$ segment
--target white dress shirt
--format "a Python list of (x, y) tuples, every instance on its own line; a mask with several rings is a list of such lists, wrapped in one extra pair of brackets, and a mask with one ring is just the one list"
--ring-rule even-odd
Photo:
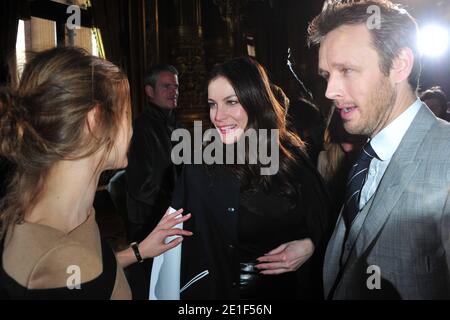
[(360, 199), (359, 208), (362, 209), (369, 200), (375, 193), (382, 178), (394, 154), (401, 142), (406, 132), (410, 126), (422, 105), (421, 99), (418, 99), (399, 116), (377, 134), (369, 141), (371, 145), (378, 157), (373, 159), (371, 161), (366, 181), (362, 189)]

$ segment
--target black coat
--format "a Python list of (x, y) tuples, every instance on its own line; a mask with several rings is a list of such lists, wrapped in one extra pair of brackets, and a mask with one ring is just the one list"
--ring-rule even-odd
[(133, 135), (128, 156), (128, 166), (126, 170), (127, 180), (127, 206), (128, 218), (131, 223), (145, 225), (147, 230), (146, 234), (148, 234), (158, 222), (169, 206), (176, 177), (176, 170), (171, 160), (171, 151), (172, 147), (171, 136), (174, 126), (174, 121), (173, 117), (168, 110), (164, 110), (151, 103), (145, 107), (143, 113), (133, 122)]
[(181, 299), (240, 299), (239, 285), (240, 263), (252, 261), (284, 243), (310, 237), (316, 245), (315, 255), (296, 272), (277, 276), (270, 276), (268, 285), (263, 287), (255, 298), (322, 298), (322, 262), (326, 243), (331, 231), (328, 215), (328, 199), (321, 178), (308, 160), (303, 159), (298, 171), (291, 174), (298, 186), (299, 195), (294, 208), (288, 206), (288, 202), (274, 191), (268, 194), (260, 191), (244, 197), (241, 193), (239, 181), (225, 169), (211, 171), (204, 165), (186, 165), (174, 191), (173, 208), (185, 208), (185, 213), (192, 213), (193, 217), (185, 223), (184, 228), (193, 231), (194, 235), (185, 239), (182, 244), (181, 287), (185, 286), (191, 279), (208, 269), (209, 274), (191, 285), (181, 294)]

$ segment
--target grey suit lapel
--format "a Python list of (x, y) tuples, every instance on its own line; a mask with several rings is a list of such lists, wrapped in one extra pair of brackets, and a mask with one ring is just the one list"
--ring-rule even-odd
[(408, 186), (410, 181), (417, 169), (421, 161), (401, 165), (398, 163), (389, 164), (390, 170), (385, 172), (389, 175), (384, 181), (382, 180), (379, 186), (380, 192), (375, 195), (374, 202), (370, 210), (370, 212), (367, 216), (355, 245), (356, 257), (360, 256), (364, 252), (380, 231), (388, 219), (393, 209), (404, 190)]

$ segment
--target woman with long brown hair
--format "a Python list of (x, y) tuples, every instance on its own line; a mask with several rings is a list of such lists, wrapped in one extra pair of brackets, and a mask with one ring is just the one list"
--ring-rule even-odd
[(0, 98), (0, 154), (6, 157), (16, 165), (16, 171), (1, 205), (0, 287), (5, 298), (20, 299), (128, 299), (132, 296), (122, 268), (130, 264), (159, 254), (179, 244), (181, 237), (166, 245), (163, 240), (170, 235), (190, 235), (190, 232), (170, 228), (187, 219), (189, 215), (179, 218), (175, 217), (182, 211), (164, 217), (152, 233), (142, 242), (114, 255), (105, 242), (101, 240), (93, 207), (94, 198), (101, 171), (125, 167), (127, 163), (126, 155), (132, 132), (129, 85), (126, 77), (118, 67), (108, 61), (91, 56), (81, 49), (73, 48), (55, 48), (38, 54), (25, 66), (18, 88), (3, 88)]
[[(320, 176), (303, 151), (303, 144), (299, 137), (287, 129), (284, 110), (274, 97), (267, 74), (263, 67), (253, 59), (244, 57), (234, 59), (214, 67), (208, 82), (208, 101), (210, 118), (219, 137), (206, 146), (205, 150), (217, 141), (225, 149), (224, 158), (212, 164), (202, 164), (186, 165), (174, 193), (173, 208), (183, 207), (194, 215), (186, 224), (185, 228), (194, 232), (194, 236), (183, 243), (181, 266), (182, 299), (266, 299), (321, 298), (321, 263), (324, 245), (330, 229), (328, 222), (328, 202)], [(262, 161), (263, 150), (270, 150), (275, 169), (266, 171), (267, 161)], [(245, 140), (254, 132), (257, 139), (247, 144)], [(237, 152), (228, 157), (229, 149)], [(252, 150), (255, 146), (259, 148), (256, 153)], [(238, 146), (243, 142), (244, 149)]]

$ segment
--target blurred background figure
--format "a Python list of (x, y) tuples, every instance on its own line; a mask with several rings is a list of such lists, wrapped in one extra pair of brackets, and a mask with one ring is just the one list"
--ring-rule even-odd
[(292, 99), (287, 111), (287, 117), (288, 125), (292, 130), (298, 134), (305, 143), (307, 152), (313, 164), (316, 165), (318, 160), (319, 153), (323, 148), (323, 137), (325, 126), (325, 121), (319, 109), (311, 100), (301, 97), (294, 100)]
[(447, 111), (447, 105), (448, 101), (447, 96), (443, 90), (440, 86), (435, 86), (426, 90), (421, 93), (420, 98), (431, 110), (437, 117), (449, 121), (450, 119), (450, 115)]
[(325, 126), (325, 122), (319, 109), (315, 105), (314, 103), (307, 99), (302, 97), (290, 100), (282, 89), (278, 86), (274, 84), (271, 84), (271, 88), (277, 100), (285, 110), (286, 116), (287, 126), (300, 137), (305, 144), (306, 153), (314, 165), (317, 165), (318, 156), (323, 147), (323, 137)]
[[(171, 152), (172, 148), (171, 135), (175, 127), (175, 115), (173, 111), (178, 107), (178, 71), (172, 65), (156, 65), (148, 71), (144, 80), (144, 90), (147, 98), (147, 102), (141, 115), (136, 118), (133, 123), (133, 133), (128, 156), (128, 165), (125, 175), (120, 176), (115, 186), (121, 187), (120, 181), (126, 180), (126, 199), (128, 223), (127, 228), (128, 242), (142, 241), (148, 233), (155, 227), (169, 205), (176, 178), (176, 169), (171, 159)], [(134, 299), (148, 299), (151, 264), (150, 260), (142, 264), (134, 265), (126, 270), (133, 294)]]
[(178, 72), (172, 65), (159, 65), (154, 67), (146, 74), (144, 90), (148, 100), (141, 115), (133, 121), (133, 133), (128, 158), (128, 166), (126, 170), (127, 196), (127, 207), (129, 223), (128, 228), (128, 237), (130, 241), (140, 241), (151, 229), (155, 227), (169, 205), (176, 177), (176, 170), (171, 160), (171, 151), (172, 147), (171, 136), (175, 126), (174, 110), (177, 106), (178, 94)]
[(332, 108), (324, 136), (324, 150), (319, 153), (317, 169), (324, 179), (330, 193), (332, 204), (332, 215), (336, 219), (344, 202), (346, 185), (349, 172), (352, 166), (355, 162), (367, 138), (360, 135), (353, 135), (346, 132), (343, 126), (342, 121), (338, 113)]

